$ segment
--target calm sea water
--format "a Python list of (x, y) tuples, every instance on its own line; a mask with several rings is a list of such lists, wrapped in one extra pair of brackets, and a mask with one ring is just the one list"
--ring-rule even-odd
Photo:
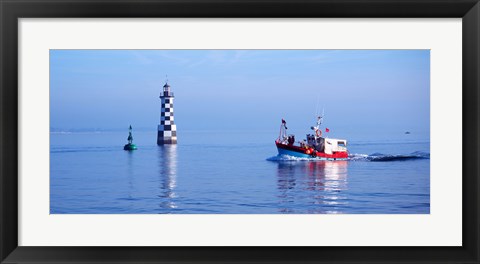
[(354, 139), (348, 137), (351, 157), (348, 161), (322, 161), (300, 160), (278, 156), (274, 142), (276, 134), (269, 132), (193, 132), (183, 131), (178, 133), (179, 145), (156, 146), (156, 131), (148, 132), (134, 131), (134, 141), (140, 149), (130, 152), (122, 150), (129, 132), (75, 133), (51, 133), (50, 210), (52, 214), (279, 214), (287, 213), (300, 214), (326, 214), (331, 213), (354, 214), (428, 214), (430, 210), (430, 176), (429, 141), (415, 135), (399, 134), (396, 138), (379, 136)]

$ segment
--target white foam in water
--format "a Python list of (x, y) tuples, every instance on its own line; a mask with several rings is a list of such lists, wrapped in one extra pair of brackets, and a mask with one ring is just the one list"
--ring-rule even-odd
[(367, 160), (369, 156), (370, 155), (364, 154), (359, 154), (353, 153), (355, 154), (349, 154), (348, 160), (354, 161), (357, 160)]
[(319, 161), (317, 160), (319, 159), (311, 157), (313, 158), (296, 157), (288, 155), (283, 154), (281, 155), (274, 156), (266, 159), (269, 161)]

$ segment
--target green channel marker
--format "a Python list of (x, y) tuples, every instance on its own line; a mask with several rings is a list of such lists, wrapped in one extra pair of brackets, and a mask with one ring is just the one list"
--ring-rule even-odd
[(132, 130), (132, 126), (130, 124), (129, 131), (129, 135), (127, 139), (129, 143), (124, 146), (124, 150), (130, 151), (135, 150), (137, 150), (137, 146), (131, 142), (133, 142)]

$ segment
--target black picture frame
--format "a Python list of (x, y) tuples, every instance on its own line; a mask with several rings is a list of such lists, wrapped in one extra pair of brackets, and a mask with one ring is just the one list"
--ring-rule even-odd
[[(1, 263), (193, 263), (197, 262), (216, 263), (378, 263), (480, 263), (479, 238), (479, 183), (478, 179), (479, 149), (478, 141), (479, 111), (479, 68), (480, 6), (477, 0), (298, 0), (146, 0), (140, 1), (130, 0), (102, 1), (82, 0), (0, 0), (1, 32), (1, 81), (0, 98), (1, 102), (0, 125), (0, 189), (1, 193), (0, 254)], [(249, 18), (264, 17), (268, 18), (279, 17), (353, 17), (384, 18), (388, 17), (425, 18), (462, 18), (463, 64), (462, 110), (463, 122), (462, 132), (463, 156), (462, 194), (463, 224), (463, 246), (455, 247), (18, 247), (18, 78), (18, 18), (83, 17), (87, 18), (102, 17), (110, 18), (153, 17), (242, 17)]]

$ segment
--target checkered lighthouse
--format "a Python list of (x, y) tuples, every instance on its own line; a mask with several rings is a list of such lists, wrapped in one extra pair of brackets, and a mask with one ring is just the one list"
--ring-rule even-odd
[(172, 144), (176, 144), (177, 142), (176, 130), (176, 126), (174, 122), (174, 111), (173, 106), (174, 94), (170, 91), (170, 86), (167, 81), (163, 87), (163, 91), (160, 93), (161, 105), (161, 114), (160, 123), (158, 127), (157, 145)]

